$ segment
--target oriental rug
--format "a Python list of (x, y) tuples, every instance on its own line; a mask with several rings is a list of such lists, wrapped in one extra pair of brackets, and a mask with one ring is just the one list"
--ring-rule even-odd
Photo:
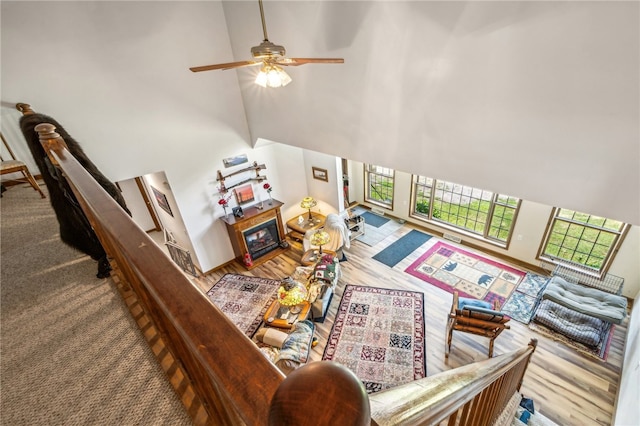
[(409, 291), (351, 285), (346, 285), (338, 310), (322, 359), (337, 362), (349, 368), (363, 383), (368, 393), (373, 393), (426, 377), (424, 307), (424, 293)]
[(486, 301), (493, 304), (496, 299), (502, 307), (527, 273), (484, 257), (478, 254), (466, 251), (442, 242), (438, 242), (406, 269), (406, 272), (428, 283), (451, 293), (456, 289), (461, 297), (469, 297)]
[(205, 295), (246, 335), (250, 338), (254, 335), (262, 322), (264, 314), (276, 297), (276, 291), (280, 284), (279, 280), (247, 276), (235, 274), (225, 274)]

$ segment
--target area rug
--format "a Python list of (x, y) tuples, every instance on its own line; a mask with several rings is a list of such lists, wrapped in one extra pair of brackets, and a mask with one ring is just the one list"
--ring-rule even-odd
[(431, 236), (414, 229), (396, 241), (380, 252), (373, 256), (374, 259), (392, 268), (403, 259), (406, 257), (431, 238)]
[(233, 274), (226, 274), (206, 293), (210, 300), (246, 335), (250, 338), (254, 335), (261, 323), (266, 310), (276, 297), (276, 292), (281, 282), (277, 280)]
[(450, 245), (443, 242), (438, 242), (404, 271), (432, 285), (452, 293), (457, 290), (460, 296), (473, 298), (487, 301), (493, 304), (497, 299), (501, 307), (525, 276), (525, 272)]
[(373, 393), (426, 377), (424, 307), (423, 293), (409, 291), (351, 285), (346, 285), (338, 310), (322, 359), (337, 362), (349, 368), (363, 383), (368, 393)]
[(356, 240), (370, 246), (374, 246), (381, 242), (403, 226), (402, 224), (394, 220), (390, 220), (386, 223), (378, 228), (370, 225), (365, 221), (365, 225), (364, 223), (365, 230), (364, 234), (356, 238)]
[(544, 276), (527, 272), (526, 275), (502, 307), (501, 311), (513, 319), (525, 324), (529, 324), (540, 301), (543, 292), (549, 278)]
[(360, 215), (364, 218), (365, 222), (366, 223), (374, 227), (378, 228), (385, 224), (389, 221), (389, 218), (386, 218), (382, 216), (374, 214), (370, 212), (365, 212)]

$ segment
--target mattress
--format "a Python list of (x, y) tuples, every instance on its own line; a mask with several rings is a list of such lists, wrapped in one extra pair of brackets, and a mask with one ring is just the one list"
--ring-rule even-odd
[(545, 298), (539, 305), (533, 318), (533, 320), (550, 328), (568, 337), (573, 340), (584, 344), (588, 346), (595, 347), (599, 346), (602, 340), (604, 333), (609, 327), (608, 323), (600, 319), (573, 310)]
[(558, 276), (555, 276), (550, 279), (548, 284), (543, 293), (542, 298), (550, 300), (573, 310), (614, 324), (621, 324), (626, 315), (627, 305), (627, 298), (609, 293), (593, 288), (577, 284), (571, 283)]

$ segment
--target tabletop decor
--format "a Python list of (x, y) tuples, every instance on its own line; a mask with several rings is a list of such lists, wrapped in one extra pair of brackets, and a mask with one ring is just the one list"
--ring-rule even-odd
[(330, 237), (329, 233), (321, 229), (319, 229), (311, 236), (310, 241), (311, 246), (318, 246), (319, 250), (319, 254), (322, 255), (322, 245), (327, 245), (330, 241)]
[(273, 189), (273, 187), (267, 182), (266, 181), (263, 185), (263, 187), (266, 191), (269, 197), (268, 205), (272, 205), (272, 199), (271, 192)]
[(224, 211), (224, 215), (226, 218), (227, 214), (227, 207), (229, 207), (229, 201), (232, 195), (221, 192), (220, 191), (219, 196), (218, 204), (222, 206)]

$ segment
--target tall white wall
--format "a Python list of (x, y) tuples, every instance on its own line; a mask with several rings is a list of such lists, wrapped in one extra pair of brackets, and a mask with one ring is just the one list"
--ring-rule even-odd
[[(320, 1), (268, 1), (264, 8), (271, 42), (285, 45), (291, 57), (343, 57), (344, 65), (315, 64), (289, 68), (293, 83), (264, 97), (252, 82), (257, 70), (248, 69), (238, 73), (252, 134), (311, 150), (514, 195), (545, 205), (557, 205), (640, 225), (640, 78), (640, 2), (544, 2)], [(258, 11), (254, 2), (225, 2), (224, 7), (235, 58), (247, 58), (250, 47), (260, 42)]]
[(206, 271), (231, 259), (228, 239), (216, 235), (219, 225), (214, 221), (218, 214), (213, 200), (215, 171), (222, 166), (221, 159), (252, 149), (235, 72), (193, 74), (188, 67), (232, 58), (226, 24), (220, 2), (22, 2), (2, 1), (1, 6), (2, 80), (2, 130), (14, 126), (19, 116), (12, 106), (18, 102), (30, 103), (35, 111), (52, 116), (78, 141), (91, 159), (110, 180), (119, 181), (163, 170), (171, 187), (201, 267)]

